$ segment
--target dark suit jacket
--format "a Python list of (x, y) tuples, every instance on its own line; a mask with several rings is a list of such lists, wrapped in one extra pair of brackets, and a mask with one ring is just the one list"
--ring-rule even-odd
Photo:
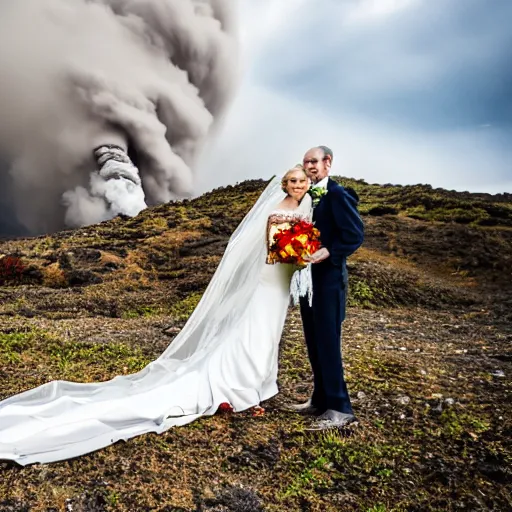
[(325, 262), (337, 266), (342, 266), (346, 274), (346, 258), (357, 250), (364, 241), (364, 226), (357, 209), (358, 201), (357, 193), (350, 189), (346, 189), (329, 178), (327, 186), (327, 193), (323, 196), (313, 212), (314, 225), (319, 229), (322, 245), (329, 250), (330, 256)]

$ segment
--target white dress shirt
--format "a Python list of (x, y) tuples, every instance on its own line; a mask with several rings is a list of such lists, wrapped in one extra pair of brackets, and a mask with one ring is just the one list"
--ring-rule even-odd
[(315, 187), (319, 187), (325, 189), (327, 189), (327, 186), (329, 177), (327, 176), (321, 180), (317, 183), (312, 186)]

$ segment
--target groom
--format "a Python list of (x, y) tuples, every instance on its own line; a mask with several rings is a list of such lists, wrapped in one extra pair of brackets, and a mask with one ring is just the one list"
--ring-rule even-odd
[(320, 232), (322, 247), (308, 259), (312, 264), (313, 297), (311, 308), (306, 297), (301, 298), (300, 306), (306, 343), (314, 378), (314, 389), (311, 399), (304, 404), (292, 406), (292, 410), (303, 413), (317, 415), (315, 428), (322, 429), (343, 426), (356, 421), (344, 377), (341, 349), (341, 333), (345, 312), (348, 275), (347, 276), (346, 258), (360, 247), (363, 241), (364, 231), (363, 223), (357, 209), (358, 197), (353, 190), (344, 188), (328, 177), (333, 159), (333, 153), (328, 147), (320, 146), (310, 149), (304, 156), (303, 165), (312, 182), (310, 193), (313, 198), (313, 219)]

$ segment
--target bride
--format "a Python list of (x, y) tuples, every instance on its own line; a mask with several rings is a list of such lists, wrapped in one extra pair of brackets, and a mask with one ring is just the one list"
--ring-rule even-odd
[(274, 178), (232, 235), (221, 261), (199, 304), (181, 331), (161, 356), (137, 373), (98, 383), (77, 383), (65, 381), (54, 381), (0, 401), (0, 459), (14, 460), (21, 465), (43, 463), (72, 458), (147, 432), (161, 433), (174, 426), (183, 425), (205, 415), (213, 415), (221, 403), (228, 402), (236, 412), (248, 409), (277, 394), (278, 347), (289, 304), (291, 276), (296, 286), (306, 273), (286, 264), (267, 265), (266, 260), (270, 223), (300, 218), (311, 220), (311, 199), (307, 192), (309, 181), (303, 169), (296, 167), (287, 172), (282, 179)]

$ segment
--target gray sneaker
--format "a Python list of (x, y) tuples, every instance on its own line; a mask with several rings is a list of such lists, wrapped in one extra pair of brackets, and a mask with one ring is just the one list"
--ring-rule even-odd
[(352, 414), (344, 413), (329, 409), (315, 419), (315, 421), (311, 427), (306, 430), (325, 430), (335, 428), (341, 428), (345, 427), (349, 425), (357, 425), (357, 418)]
[(291, 404), (286, 406), (286, 410), (297, 413), (305, 415), (312, 415), (317, 416), (322, 412), (311, 403), (311, 399), (303, 403), (299, 404)]

